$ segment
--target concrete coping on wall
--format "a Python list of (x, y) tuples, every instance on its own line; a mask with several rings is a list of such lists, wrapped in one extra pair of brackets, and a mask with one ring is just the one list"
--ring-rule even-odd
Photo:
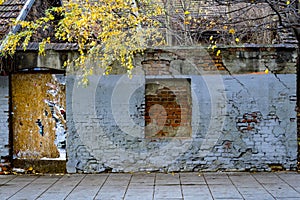
[[(246, 44), (236, 45), (217, 45), (217, 48), (220, 49), (225, 49), (248, 48), (257, 48), (255, 49), (264, 48), (282, 48), (293, 49), (297, 49), (299, 45), (295, 44), (256, 44), (244, 43)], [(149, 48), (148, 47), (148, 51), (155, 50), (167, 50), (184, 49), (194, 49), (205, 48), (209, 48), (209, 46), (207, 45), (193, 45), (191, 46), (160, 46)]]
[[(237, 45), (217, 45), (217, 48), (221, 49), (232, 48), (285, 48), (294, 49), (298, 48), (298, 44), (283, 44), (285, 43), (279, 44), (257, 44), (243, 43), (245, 44)], [(78, 50), (78, 45), (75, 43), (49, 43), (51, 44), (46, 44), (46, 50), (67, 51), (74, 51)], [(193, 45), (189, 46), (157, 46), (148, 48), (147, 50), (160, 50), (158, 49), (164, 50), (185, 49), (191, 49), (206, 48), (210, 47), (207, 45)], [(32, 43), (29, 43), (26, 49), (28, 51), (38, 51), (39, 47), (39, 43), (35, 42), (30, 42)], [(18, 47), (17, 50), (20, 51), (24, 51), (23, 47)]]

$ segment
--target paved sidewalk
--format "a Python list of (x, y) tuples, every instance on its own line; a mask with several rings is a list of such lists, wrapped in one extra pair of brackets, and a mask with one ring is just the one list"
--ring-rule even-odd
[(261, 173), (177, 173), (173, 174), (153, 173), (148, 174), (146, 173), (121, 174), (110, 173), (98, 174), (32, 175), (4, 175), (0, 176), (0, 199), (44, 199), (51, 200), (68, 199), (72, 200), (82, 199), (87, 200), (92, 199), (111, 200), (117, 200), (121, 199), (130, 200), (190, 200), (231, 199), (264, 200), (274, 199), (289, 200), (300, 199), (300, 174), (293, 172)]

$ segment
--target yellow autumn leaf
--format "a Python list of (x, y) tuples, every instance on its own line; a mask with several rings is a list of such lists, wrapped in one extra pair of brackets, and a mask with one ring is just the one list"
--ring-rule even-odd
[(213, 40), (213, 36), (210, 36), (209, 40), (211, 40), (209, 41)]
[(184, 13), (185, 15), (189, 15), (191, 13), (189, 11), (185, 11)]
[(240, 42), (239, 38), (235, 38), (235, 40), (238, 44), (239, 40)]
[(265, 70), (266, 75), (267, 74), (269, 73), (269, 69), (267, 67)]
[(216, 54), (216, 56), (219, 56), (221, 52), (221, 50), (218, 50)]
[(290, 1), (287, 1), (286, 4), (289, 5), (290, 3)]
[(234, 29), (230, 29), (229, 32), (231, 34), (235, 34), (235, 30)]

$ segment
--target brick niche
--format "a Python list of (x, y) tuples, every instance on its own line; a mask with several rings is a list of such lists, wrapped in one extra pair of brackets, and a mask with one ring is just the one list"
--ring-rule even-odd
[(145, 116), (145, 134), (146, 138), (165, 137), (190, 137), (192, 132), (191, 125), (192, 107), (191, 90), (190, 79), (185, 79), (150, 79), (146, 81), (145, 96), (146, 107)]

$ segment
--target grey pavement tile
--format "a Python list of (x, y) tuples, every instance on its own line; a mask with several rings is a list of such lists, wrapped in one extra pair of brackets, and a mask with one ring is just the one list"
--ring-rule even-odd
[(39, 177), (35, 176), (29, 176), (25, 175), (27, 176), (18, 176), (0, 187), (0, 190), (1, 198), (6, 199), (14, 195), (26, 186), (30, 184), (33, 181)]
[(199, 173), (182, 173), (181, 172), (180, 177), (181, 184), (185, 185), (202, 184), (206, 184), (205, 180), (203, 175)]
[(98, 191), (99, 191), (100, 186), (93, 185), (89, 185), (85, 186), (82, 185), (78, 186), (68, 195), (66, 199), (68, 200), (81, 199), (91, 199), (96, 196)]
[(152, 173), (148, 172), (150, 173), (136, 172), (138, 173), (132, 173), (132, 178), (140, 179), (145, 178), (154, 178), (156, 175), (156, 173)]
[(38, 198), (41, 199), (49, 199), (56, 195), (57, 194), (59, 200), (67, 197), (70, 192), (74, 189), (86, 175), (78, 174), (74, 174), (72, 175), (65, 175), (62, 177)]
[(156, 198), (153, 200), (185, 200), (182, 198)]
[[(110, 174), (108, 178), (106, 180), (105, 185), (116, 186), (126, 186), (128, 185), (131, 178), (131, 174)], [(117, 176), (118, 175), (120, 176)]]
[(276, 174), (279, 176), (277, 177), (279, 177), (293, 187), (299, 187), (300, 178), (300, 174), (296, 172), (284, 172)]
[(246, 200), (273, 200), (276, 198), (271, 197), (273, 196), (267, 195), (254, 195), (248, 194), (250, 195), (243, 195), (243, 198)]
[(111, 175), (110, 173), (108, 179), (111, 180), (130, 180), (132, 176), (132, 174), (128, 174), (116, 173), (115, 174), (111, 173)]
[(132, 194), (128, 195), (126, 195), (124, 199), (125, 200), (152, 200), (153, 198), (153, 196), (149, 195)]
[(99, 174), (88, 174), (83, 178), (79, 184), (79, 185), (76, 186), (71, 193), (71, 194), (66, 198), (71, 200), (74, 199), (87, 199), (95, 197), (100, 189), (102, 187), (108, 176), (109, 175)]
[(121, 199), (120, 200), (124, 198), (125, 191), (120, 191), (112, 190), (110, 191), (102, 192), (97, 195), (94, 199), (101, 200), (117, 200)]
[(140, 175), (142, 174), (134, 174), (131, 179), (130, 181), (130, 185), (134, 185), (137, 186), (142, 185), (149, 186), (154, 185), (155, 178), (155, 174), (151, 175), (146, 174)]
[(104, 184), (104, 185), (100, 190), (96, 197), (94, 198), (97, 199), (105, 200), (108, 199), (122, 199), (125, 195), (125, 193), (127, 189), (127, 185), (122, 186), (116, 185), (113, 186)]
[(126, 199), (136, 199), (138, 200), (143, 199), (147, 199), (152, 200), (153, 196), (153, 186), (152, 188), (148, 187), (150, 188), (129, 188), (126, 193), (125, 198)]
[(106, 184), (100, 189), (99, 193), (116, 192), (114, 191), (121, 193), (125, 193), (125, 190), (126, 192), (128, 186), (127, 185), (123, 186), (113, 185), (115, 186), (107, 185)]
[(63, 177), (63, 175), (52, 175), (48, 174), (46, 175), (38, 176), (40, 177), (33, 181), (35, 182), (32, 183), (39, 184), (46, 184), (54, 182)]
[(226, 173), (222, 172), (218, 173), (204, 173), (205, 181), (206, 179), (207, 184), (214, 184), (227, 185), (232, 184), (231, 181)]
[(299, 198), (300, 200), (300, 193), (296, 191), (292, 188), (286, 184), (278, 184), (274, 183), (276, 184), (263, 184), (263, 185), (269, 193), (270, 193), (276, 198)]
[(158, 185), (169, 185), (180, 184), (179, 175), (180, 174), (158, 174), (160, 173), (156, 174), (155, 184)]
[(244, 187), (238, 188), (239, 191), (242, 196), (246, 199), (253, 200), (251, 199), (259, 200), (263, 200), (274, 199), (271, 194), (266, 191), (262, 186), (258, 187)]
[[(260, 200), (270, 200), (274, 199), (287, 200), (300, 199), (300, 178), (299, 174), (291, 172), (269, 173), (207, 173), (201, 174), (194, 172), (192, 173), (185, 173), (165, 174), (157, 173), (149, 174), (145, 173), (121, 174), (79, 174), (59, 176), (55, 175), (36, 176), (28, 175), (6, 176), (0, 176), (0, 199), (6, 199), (10, 197), (13, 199), (43, 199), (75, 199), (79, 199), (123, 200), (154, 200), (165, 199), (174, 200), (178, 199), (191, 200), (231, 199)], [(209, 183), (207, 186), (206, 181)]]
[(215, 200), (245, 200), (242, 198), (215, 198)]
[(206, 185), (201, 185), (189, 186), (183, 185), (182, 188), (184, 199), (186, 200), (191, 199), (189, 200), (198, 199), (212, 200), (212, 198), (209, 189)]
[(52, 192), (48, 192), (39, 197), (38, 200), (53, 200), (51, 199), (55, 200), (54, 199), (56, 200), (65, 199), (67, 194), (65, 192), (61, 192), (51, 191)]
[(236, 176), (237, 175), (231, 176), (229, 176), (229, 177), (234, 185), (239, 188), (244, 187), (252, 187), (250, 188), (256, 187), (260, 187), (260, 183), (256, 181), (256, 179), (250, 175), (248, 174), (244, 174), (246, 175), (242, 175)]
[(17, 176), (15, 175), (0, 175), (0, 185), (3, 184), (4, 184), (9, 181), (15, 178)]
[(242, 198), (242, 197), (237, 189), (232, 185), (209, 185), (209, 187), (211, 191), (213, 198), (216, 199), (222, 198), (223, 199), (238, 199)]
[(284, 183), (284, 181), (279, 178), (275, 173), (263, 172), (259, 173), (251, 174), (258, 182), (263, 183)]
[(156, 186), (155, 188), (154, 195), (154, 199), (165, 198), (182, 198), (181, 188), (180, 185), (171, 185), (165, 186), (167, 185), (164, 185), (160, 186)]
[(105, 182), (105, 186), (110, 186), (110, 187), (114, 186), (118, 186), (122, 187), (123, 186), (127, 186), (129, 184), (129, 180), (127, 181), (122, 180), (124, 181), (116, 181), (108, 180)]
[(208, 197), (200, 195), (201, 196), (184, 196), (184, 200), (212, 200), (212, 197)]
[(232, 184), (231, 180), (227, 177), (206, 177), (205, 175), (205, 177), (207, 184), (223, 185), (230, 185)]
[(98, 185), (98, 186), (103, 184), (106, 180), (108, 176), (107, 174), (87, 174), (84, 178), (80, 183), (80, 185)]
[(35, 199), (38, 197), (50, 187), (51, 187), (51, 185), (55, 183), (60, 177), (55, 177), (51, 178), (47, 176), (48, 177), (40, 177), (36, 179), (28, 185), (27, 186), (23, 188), (13, 196), (9, 199)]

